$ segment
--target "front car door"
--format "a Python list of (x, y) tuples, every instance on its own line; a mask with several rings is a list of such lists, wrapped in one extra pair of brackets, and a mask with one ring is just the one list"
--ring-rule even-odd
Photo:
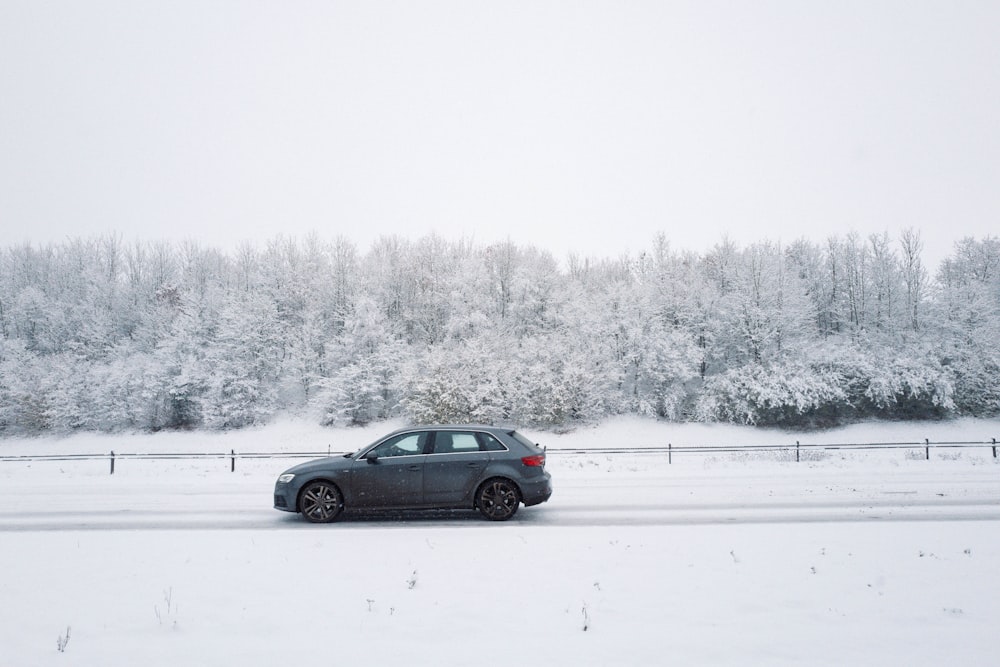
[(423, 469), (426, 456), (425, 450), (429, 437), (428, 431), (416, 431), (393, 436), (370, 449), (355, 461), (351, 472), (352, 505), (359, 507), (396, 507), (419, 506), (423, 501)]

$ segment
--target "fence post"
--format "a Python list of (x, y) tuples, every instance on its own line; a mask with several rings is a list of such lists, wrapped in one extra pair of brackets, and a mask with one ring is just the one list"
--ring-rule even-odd
[(800, 463), (800, 443), (797, 439), (796, 444), (796, 461)]
[(231, 451), (231, 472), (235, 472), (235, 451), (233, 448)]
[(996, 438), (993, 438), (992, 441), (993, 446), (992, 447), (993, 457), (997, 459), (997, 449)]
[(110, 474), (113, 475), (115, 471), (115, 454), (113, 450), (110, 453)]
[(925, 438), (926, 458), (926, 460), (929, 460), (929, 439)]
[(672, 464), (672, 444), (668, 442), (668, 464)]

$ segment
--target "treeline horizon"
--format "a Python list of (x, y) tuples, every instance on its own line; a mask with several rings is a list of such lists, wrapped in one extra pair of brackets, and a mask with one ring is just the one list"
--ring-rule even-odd
[(128, 242), (114, 234), (39, 246), (22, 244), (0, 248), (0, 435), (239, 428), (262, 424), (283, 413), (306, 414), (324, 424), (348, 425), (401, 417), (417, 423), (469, 421), (561, 429), (627, 413), (675, 421), (725, 422), (803, 428), (832, 426), (862, 419), (930, 419), (1000, 415), (1000, 239), (961, 239), (932, 275), (923, 264), (920, 232), (906, 229), (897, 239), (883, 234), (740, 245), (724, 240), (702, 253), (672, 250), (667, 236), (658, 234), (642, 252), (611, 258), (569, 257), (562, 265), (547, 251), (509, 241), (483, 244), (431, 235), (420, 238), (382, 237), (363, 253), (346, 237), (279, 238), (225, 252), (193, 242)]

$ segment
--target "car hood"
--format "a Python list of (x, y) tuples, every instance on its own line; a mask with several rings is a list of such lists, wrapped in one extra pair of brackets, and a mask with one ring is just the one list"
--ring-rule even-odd
[(342, 456), (337, 456), (312, 460), (296, 465), (284, 471), (284, 475), (289, 473), (298, 475), (318, 471), (344, 470), (349, 468), (354, 462), (353, 458), (346, 458)]

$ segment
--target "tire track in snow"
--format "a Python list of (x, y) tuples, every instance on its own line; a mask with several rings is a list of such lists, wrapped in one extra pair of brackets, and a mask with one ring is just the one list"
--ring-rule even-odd
[(310, 525), (297, 515), (280, 513), (275, 510), (239, 507), (194, 509), (90, 510), (0, 512), (0, 533), (68, 531), (263, 530), (334, 529), (338, 526), (357, 528), (437, 527), (478, 525), (500, 528), (505, 525), (552, 528), (567, 527), (586, 527), (809, 523), (893, 521), (1000, 521), (1000, 504), (974, 499), (968, 500), (943, 499), (939, 502), (894, 503), (889, 501), (840, 503), (829, 501), (813, 503), (769, 503), (747, 504), (705, 503), (693, 505), (652, 503), (573, 505), (554, 502), (520, 511), (508, 524), (491, 524), (472, 511), (350, 512), (330, 527)]

